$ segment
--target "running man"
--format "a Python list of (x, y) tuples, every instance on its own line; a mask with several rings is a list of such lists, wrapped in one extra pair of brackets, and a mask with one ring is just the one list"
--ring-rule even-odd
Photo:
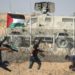
[(38, 71), (40, 69), (41, 65), (41, 61), (38, 56), (38, 53), (42, 52), (41, 53), (45, 51), (43, 51), (38, 48), (41, 41), (41, 38), (33, 47), (33, 48), (30, 58), (30, 62), (29, 69), (31, 69), (35, 61), (38, 65)]

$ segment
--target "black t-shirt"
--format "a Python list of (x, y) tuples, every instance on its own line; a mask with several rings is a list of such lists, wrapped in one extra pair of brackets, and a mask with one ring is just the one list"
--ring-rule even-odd
[(34, 49), (32, 52), (33, 57), (34, 56), (37, 56), (39, 52), (44, 52), (42, 50), (38, 49)]

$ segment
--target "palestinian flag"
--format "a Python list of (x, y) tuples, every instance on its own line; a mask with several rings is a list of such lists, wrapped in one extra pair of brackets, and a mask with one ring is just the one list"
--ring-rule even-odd
[(18, 27), (24, 27), (25, 18), (24, 15), (16, 14), (9, 14), (11, 13), (7, 14), (7, 27), (13, 28)]

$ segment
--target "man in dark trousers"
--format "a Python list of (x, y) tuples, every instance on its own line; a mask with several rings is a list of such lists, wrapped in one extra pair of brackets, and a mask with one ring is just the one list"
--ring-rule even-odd
[(30, 62), (29, 69), (31, 69), (35, 61), (39, 66), (38, 67), (38, 71), (40, 69), (41, 65), (41, 61), (38, 56), (38, 53), (42, 52), (41, 53), (45, 51), (43, 51), (38, 48), (40, 43), (42, 39), (38, 39), (40, 40), (35, 44), (34, 44), (32, 52), (30, 58)]
[(68, 67), (73, 70), (74, 69), (75, 71), (75, 55), (67, 55), (66, 54), (65, 59), (71, 61), (72, 63), (73, 64)]

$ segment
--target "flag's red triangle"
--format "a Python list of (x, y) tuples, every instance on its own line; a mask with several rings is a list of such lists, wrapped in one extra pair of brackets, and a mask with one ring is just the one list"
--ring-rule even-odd
[(7, 26), (8, 28), (13, 21), (13, 19), (8, 13), (7, 18)]

